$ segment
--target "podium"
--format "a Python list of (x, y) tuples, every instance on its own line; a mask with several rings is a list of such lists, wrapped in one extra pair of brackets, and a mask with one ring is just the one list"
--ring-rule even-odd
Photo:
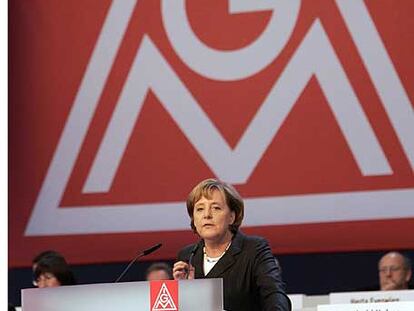
[[(52, 288), (32, 289), (22, 289), (22, 305), (23, 311), (112, 311), (116, 310), (129, 311), (151, 311), (150, 286), (150, 282), (128, 282), (124, 283), (112, 283), (68, 286), (64, 286)], [(222, 279), (197, 279), (195, 280), (184, 280), (178, 281), (178, 303), (177, 310), (182, 311), (223, 311), (223, 284)], [(170, 308), (163, 308), (153, 309), (154, 311), (163, 310), (175, 310)]]

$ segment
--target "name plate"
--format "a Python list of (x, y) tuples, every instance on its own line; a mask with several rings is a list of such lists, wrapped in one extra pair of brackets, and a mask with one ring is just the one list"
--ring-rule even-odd
[(326, 305), (322, 305), (318, 306), (317, 311), (414, 311), (414, 302), (389, 302), (387, 303), (373, 303), (351, 304), (344, 304)]
[(357, 292), (335, 293), (330, 293), (329, 298), (330, 304), (348, 304), (371, 303), (396, 302), (405, 301), (414, 301), (414, 290), (397, 290), (395, 291), (373, 291)]
[(304, 308), (304, 303), (305, 295), (301, 294), (289, 294), (288, 296), (290, 300), (292, 305), (292, 309), (295, 310)]

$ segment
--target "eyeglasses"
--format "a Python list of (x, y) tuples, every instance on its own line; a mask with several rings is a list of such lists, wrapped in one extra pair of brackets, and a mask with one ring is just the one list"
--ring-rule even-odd
[(401, 266), (386, 266), (384, 267), (380, 267), (379, 270), (380, 273), (396, 272), (405, 269)]
[(37, 287), (38, 286), (40, 282), (42, 282), (56, 278), (53, 274), (49, 273), (44, 273), (40, 275), (37, 278), (32, 281), (32, 284)]

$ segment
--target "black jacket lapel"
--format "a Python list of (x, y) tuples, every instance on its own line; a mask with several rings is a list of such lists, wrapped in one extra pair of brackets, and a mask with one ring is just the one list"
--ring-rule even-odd
[(204, 278), (203, 259), (204, 261), (203, 251), (204, 243), (205, 242), (201, 241), (199, 242), (199, 246), (194, 256), (193, 261), (193, 265), (195, 268), (195, 278)]
[[(236, 256), (240, 253), (242, 249), (243, 239), (243, 235), (239, 231), (234, 237), (231, 244), (229, 248), (223, 256), (215, 265), (206, 276), (208, 278), (217, 278), (222, 276), (225, 271), (233, 265), (236, 261)], [(203, 265), (203, 255), (201, 259)]]

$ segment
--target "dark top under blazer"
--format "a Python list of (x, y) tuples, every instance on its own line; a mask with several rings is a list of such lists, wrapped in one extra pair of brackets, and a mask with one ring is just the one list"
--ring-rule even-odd
[[(224, 309), (230, 311), (248, 311), (263, 310), (267, 311), (274, 310), (286, 311), (291, 309), (290, 301), (284, 291), (284, 286), (281, 277), (281, 269), (273, 255), (266, 240), (260, 237), (248, 236), (238, 232), (233, 238), (230, 248), (226, 252), (210, 271), (207, 275), (204, 275), (203, 264), (203, 250), (204, 242), (201, 240), (192, 260), (193, 265), (195, 269), (195, 278), (223, 278), (224, 294)], [(179, 252), (178, 256), (178, 260), (184, 261), (188, 262), (192, 250), (194, 249), (195, 245), (189, 245)]]

